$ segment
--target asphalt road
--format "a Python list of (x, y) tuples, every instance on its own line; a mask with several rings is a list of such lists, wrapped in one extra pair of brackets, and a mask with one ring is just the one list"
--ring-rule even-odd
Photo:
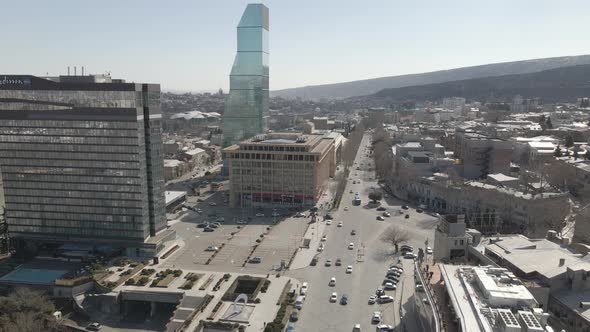
[[(403, 212), (410, 214), (410, 218), (406, 219), (398, 213), (404, 203), (392, 197), (386, 197), (381, 204), (392, 214), (383, 221), (376, 220), (377, 215), (383, 213), (366, 206), (370, 189), (377, 186), (372, 168), (373, 160), (366, 154), (370, 135), (365, 135), (358, 152), (339, 210), (333, 213), (334, 219), (331, 226), (325, 226), (325, 248), (317, 265), (289, 271), (288, 275), (309, 283), (309, 291), (296, 326), (296, 331), (351, 331), (355, 323), (361, 324), (362, 331), (371, 331), (376, 329), (371, 322), (372, 312), (383, 311), (383, 323), (398, 326), (400, 321), (400, 303), (403, 307), (405, 331), (416, 331), (412, 305), (414, 288), (412, 261), (402, 259), (405, 269), (396, 291), (386, 291), (388, 295), (395, 296), (396, 301), (392, 303), (368, 305), (368, 299), (382, 283), (388, 264), (398, 261), (398, 257), (392, 254), (393, 249), (378, 239), (385, 229), (392, 225), (399, 225), (409, 233), (411, 240), (407, 243), (414, 246), (416, 253), (419, 247), (425, 248), (424, 243), (427, 239), (432, 247), (436, 218), (422, 213), (418, 213), (412, 208)], [(360, 206), (352, 206), (352, 200), (355, 192), (359, 192), (363, 202)], [(333, 291), (338, 294), (338, 300), (335, 304), (328, 301)], [(349, 300), (347, 305), (340, 305), (340, 298), (347, 293)], [(353, 266), (353, 274), (344, 273), (348, 264)], [(331, 277), (336, 277), (336, 286), (332, 287), (328, 286)], [(328, 267), (324, 266), (326, 259), (332, 259), (332, 266)], [(343, 261), (341, 266), (334, 266), (334, 262), (339, 258)], [(350, 242), (355, 244), (353, 251), (347, 248)], [(352, 184), (352, 180), (361, 179), (361, 184)], [(339, 221), (343, 222), (343, 227), (336, 227)], [(352, 230), (356, 230), (356, 235), (351, 235)], [(356, 170), (357, 165), (362, 169)]]

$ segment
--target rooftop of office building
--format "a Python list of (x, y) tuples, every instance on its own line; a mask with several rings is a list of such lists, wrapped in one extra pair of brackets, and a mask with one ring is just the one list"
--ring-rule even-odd
[(332, 139), (324, 139), (332, 137), (328, 136), (322, 135), (305, 134), (294, 132), (288, 132), (286, 133), (270, 133), (257, 135), (225, 149), (226, 151), (249, 150), (276, 151), (288, 151), (311, 152), (321, 152), (328, 148), (332, 143), (333, 145)]
[(542, 310), (537, 308), (538, 303), (519, 279), (506, 269), (491, 267), (476, 267), (472, 266), (439, 264), (439, 266), (453, 312), (454, 312), (462, 331), (483, 331), (487, 332), (498, 331), (514, 331), (506, 328), (508, 326), (515, 328), (519, 331), (521, 326), (527, 326), (530, 331), (545, 331), (542, 327), (546, 322), (547, 314), (543, 314)]

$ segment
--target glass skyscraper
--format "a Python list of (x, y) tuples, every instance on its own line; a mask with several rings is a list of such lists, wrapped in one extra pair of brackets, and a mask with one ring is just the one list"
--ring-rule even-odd
[[(153, 240), (157, 233), (166, 228), (161, 128), (160, 85), (127, 83), (104, 76), (62, 76), (52, 80), (31, 76), (0, 76), (0, 164), (6, 204), (6, 220), (11, 238), (35, 242), (107, 244), (133, 249), (132, 254), (142, 255), (142, 250), (150, 251), (145, 244)], [(157, 244), (151, 243), (152, 253)]]
[(262, 4), (249, 4), (243, 14), (237, 29), (237, 52), (230, 75), (230, 90), (227, 97), (223, 119), (223, 143), (224, 147), (237, 143), (242, 140), (264, 132), (266, 128), (265, 122), (268, 111), (269, 87), (269, 67), (268, 63), (269, 53), (268, 41), (269, 27), (269, 12), (267, 7)]

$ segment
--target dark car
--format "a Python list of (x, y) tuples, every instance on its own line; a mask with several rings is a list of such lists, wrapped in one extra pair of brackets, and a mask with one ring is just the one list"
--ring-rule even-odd
[(377, 211), (386, 211), (386, 208), (384, 207), (381, 207), (377, 208)]
[(405, 219), (409, 219), (410, 218), (409, 214), (406, 214), (405, 217)]
[(402, 209), (407, 209), (405, 210), (409, 209), (409, 207), (405, 205), (404, 206), (403, 204)]
[(326, 214), (324, 217), (324, 220), (333, 220), (333, 218), (330, 214)]
[(341, 262), (342, 262), (340, 258), (339, 258), (335, 261), (335, 265), (337, 266), (341, 266)]
[(197, 223), (197, 228), (204, 228), (208, 226), (208, 223), (199, 223), (198, 225)]
[(298, 309), (294, 309), (291, 314), (290, 319), (291, 322), (294, 322), (298, 320), (299, 316), (299, 311)]
[(343, 294), (340, 302), (341, 305), (346, 305), (348, 300), (348, 298), (346, 294)]
[(417, 214), (418, 213), (422, 213), (424, 211), (421, 209), (416, 209)]
[(319, 258), (315, 257), (311, 260), (310, 266), (316, 266), (318, 261), (318, 259)]
[(203, 231), (206, 232), (213, 232), (214, 230), (214, 228), (208, 227), (208, 226), (204, 228)]

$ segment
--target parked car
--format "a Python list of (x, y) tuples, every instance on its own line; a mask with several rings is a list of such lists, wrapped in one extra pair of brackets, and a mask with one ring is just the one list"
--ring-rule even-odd
[(224, 217), (219, 217), (215, 220), (218, 222), (224, 222), (225, 221)]
[(329, 214), (327, 214), (324, 216), (324, 220), (331, 220), (334, 218)]
[(348, 265), (346, 269), (346, 273), (349, 274), (351, 274), (353, 272), (353, 268), (352, 265)]
[(419, 208), (417, 209), (416, 210), (417, 213), (422, 213), (423, 211), (423, 210)]
[(409, 219), (410, 218), (409, 214), (406, 214), (405, 217), (405, 219)]
[(397, 288), (395, 284), (391, 283), (387, 283), (384, 285), (384, 289), (387, 290), (395, 290)]
[(205, 251), (211, 252), (215, 252), (219, 250), (220, 249), (216, 246), (208, 246)]
[(408, 208), (409, 210), (409, 207), (405, 205), (403, 205), (402, 208), (403, 209), (407, 210)]
[(218, 205), (214, 202), (210, 202), (209, 205), (212, 206), (216, 206)]
[(379, 287), (376, 291), (375, 295), (376, 294), (378, 296), (385, 295), (384, 289), (381, 287)]
[(206, 232), (213, 232), (214, 230), (215, 229), (208, 226), (204, 228), (203, 231)]
[(392, 215), (388, 212), (383, 212), (383, 217), (389, 217)]
[(198, 225), (197, 223), (197, 228), (204, 228), (208, 226), (208, 223), (199, 223)]
[(264, 213), (258, 212), (260, 213), (256, 213), (255, 216), (258, 217), (264, 217), (265, 216)]
[(378, 206), (377, 211), (386, 211), (386, 208), (384, 207), (379, 207)]
[(317, 257), (313, 257), (310, 263), (310, 266), (316, 266), (318, 261), (318, 258)]
[(352, 230), (350, 234), (353, 236), (356, 235), (356, 230)]
[(380, 304), (385, 303), (389, 303), (394, 301), (394, 297), (393, 296), (385, 295), (381, 295), (377, 300)]
[(377, 299), (377, 295), (371, 295), (368, 300), (368, 304), (375, 304)]
[(429, 255), (433, 254), (432, 248), (431, 247), (427, 247), (426, 250), (426, 254), (431, 254)]
[(330, 220), (326, 220), (326, 225), (331, 225), (332, 224), (332, 220), (328, 219)]
[(343, 227), (343, 223), (341, 220), (337, 225), (337, 227)]
[(412, 252), (406, 252), (403, 256), (404, 258), (409, 259), (415, 259), (417, 256)]
[(247, 224), (247, 221), (243, 220), (238, 220), (236, 223), (239, 225)]
[(373, 313), (371, 321), (374, 323), (379, 323), (381, 320), (381, 312), (379, 311), (377, 311)]
[(376, 219), (380, 221), (384, 221), (385, 219), (384, 220), (383, 216), (377, 216)]
[(376, 331), (379, 332), (393, 332), (394, 330), (393, 326), (385, 324), (379, 324), (378, 326), (377, 324)]
[(352, 330), (352, 332), (361, 332), (361, 328), (360, 324), (355, 324)]
[(322, 243), (323, 242), (327, 241), (327, 236), (325, 235), (323, 235), (321, 239)]
[(290, 321), (293, 322), (297, 321), (299, 317), (299, 310), (295, 308), (292, 312), (290, 317)]
[(306, 293), (308, 289), (308, 283), (306, 282), (304, 282), (301, 287), (300, 290), (300, 295), (306, 295)]
[(99, 331), (102, 327), (100, 323), (94, 322), (92, 323), (91, 323), (85, 328), (91, 331)]
[(301, 212), (297, 212), (295, 215), (295, 217), (299, 218), (300, 217), (304, 217), (305, 215)]
[(348, 248), (349, 250), (353, 250), (354, 248), (354, 243), (350, 242), (352, 243), (349, 243)]
[(251, 263), (260, 263), (262, 262), (262, 258), (257, 256), (253, 257), (248, 261)]
[(335, 262), (335, 266), (341, 266), (341, 260), (339, 257)]

